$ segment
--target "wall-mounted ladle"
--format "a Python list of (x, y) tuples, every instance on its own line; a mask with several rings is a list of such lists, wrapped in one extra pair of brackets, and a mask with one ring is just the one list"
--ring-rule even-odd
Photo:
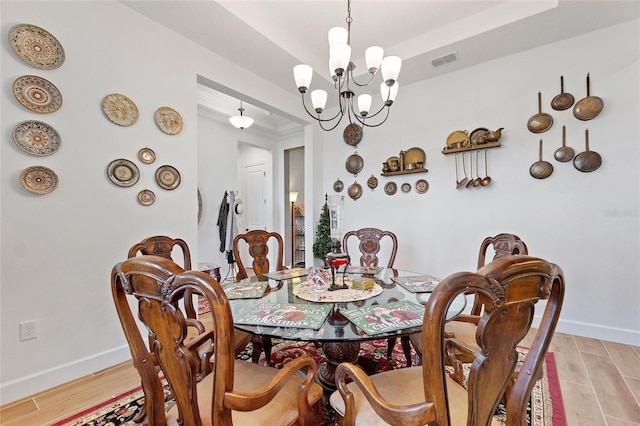
[(488, 174), (487, 163), (487, 150), (484, 150), (485, 170), (485, 176), (481, 181), (481, 186), (488, 186), (491, 182), (491, 178)]
[(472, 188), (475, 180), (473, 177), (473, 165), (472, 154), (470, 151), (469, 155), (470, 171), (470, 178), (466, 185), (466, 188)]
[(482, 178), (480, 178), (479, 173), (479, 151), (476, 151), (476, 178), (473, 182), (473, 187), (479, 187), (481, 184)]
[[(466, 185), (466, 184), (468, 180), (466, 173), (465, 157), (465, 153), (462, 153), (462, 160), (463, 166), (464, 178), (457, 183), (457, 187), (456, 188), (458, 189)], [(457, 162), (456, 165), (457, 167)]]

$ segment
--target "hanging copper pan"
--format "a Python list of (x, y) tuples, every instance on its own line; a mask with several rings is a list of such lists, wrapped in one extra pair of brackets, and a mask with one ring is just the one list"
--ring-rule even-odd
[(364, 165), (364, 161), (362, 157), (355, 153), (349, 156), (346, 161), (345, 164), (347, 171), (355, 176), (362, 170)]
[(529, 130), (533, 133), (542, 133), (548, 130), (553, 124), (553, 120), (552, 116), (548, 114), (541, 111), (541, 92), (538, 92), (538, 113), (532, 116), (529, 120), (527, 126)]
[(590, 77), (587, 73), (587, 96), (576, 103), (574, 107), (573, 112), (574, 116), (578, 119), (584, 121), (590, 120), (596, 117), (602, 111), (603, 107), (603, 100), (596, 96), (590, 96)]
[(561, 76), (561, 93), (554, 97), (551, 103), (551, 107), (555, 110), (565, 110), (569, 108), (573, 105), (575, 100), (573, 96), (569, 93), (564, 93), (564, 85), (563, 76)]

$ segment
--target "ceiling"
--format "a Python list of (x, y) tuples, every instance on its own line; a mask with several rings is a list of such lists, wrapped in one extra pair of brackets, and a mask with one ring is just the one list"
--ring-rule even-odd
[[(630, 20), (640, 18), (640, 1), (550, 0), (526, 1), (522, 0), (353, 0), (351, 4), (351, 36), (352, 60), (360, 71), (364, 70), (364, 50), (373, 44), (385, 48), (385, 55), (400, 56), (403, 60), (399, 79), (400, 87), (442, 74)], [(229, 0), (217, 1), (161, 0), (120, 0), (127, 6), (223, 57), (262, 76), (285, 90), (296, 92), (292, 68), (301, 62), (311, 65), (315, 72), (310, 89), (322, 88), (329, 91), (333, 87), (329, 80), (327, 30), (335, 26), (346, 26), (347, 0)], [(204, 86), (198, 101), (203, 105), (228, 116), (236, 114), (241, 94), (222, 95), (219, 90), (207, 90)], [(283, 125), (283, 118), (245, 102), (245, 114), (256, 117), (256, 123), (276, 128)], [(455, 60), (436, 67), (431, 62), (454, 53)]]

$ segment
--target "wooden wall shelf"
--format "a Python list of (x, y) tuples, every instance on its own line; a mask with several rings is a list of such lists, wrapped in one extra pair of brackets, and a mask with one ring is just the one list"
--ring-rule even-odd
[(481, 150), (495, 148), (502, 146), (499, 141), (495, 142), (489, 142), (485, 144), (478, 145), (474, 145), (469, 147), (457, 148), (443, 148), (442, 153), (446, 155), (456, 153), (471, 151)]
[(393, 176), (418, 173), (423, 173), (428, 172), (428, 170), (424, 168), (418, 168), (416, 169), (406, 170), (390, 172), (384, 172), (380, 174), (383, 176)]

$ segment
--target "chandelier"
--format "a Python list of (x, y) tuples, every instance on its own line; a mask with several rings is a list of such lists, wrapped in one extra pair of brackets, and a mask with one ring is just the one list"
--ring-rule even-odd
[(242, 102), (241, 100), (239, 109), (240, 115), (233, 116), (229, 118), (230, 123), (235, 127), (242, 130), (249, 127), (253, 124), (254, 120), (253, 118), (244, 115), (244, 109), (242, 106)]
[[(398, 91), (398, 84), (397, 80), (401, 66), (401, 59), (396, 56), (390, 56), (383, 58), (384, 50), (378, 46), (369, 47), (365, 52), (365, 60), (369, 75), (366, 82), (357, 82), (353, 75), (353, 71), (356, 67), (351, 58), (350, 36), (351, 32), (351, 0), (347, 1), (347, 28), (339, 27), (331, 28), (328, 33), (330, 49), (329, 66), (330, 72), (338, 98), (339, 111), (332, 117), (328, 118), (320, 117), (326, 105), (328, 93), (323, 90), (315, 90), (310, 93), (315, 116), (309, 109), (305, 101), (305, 95), (310, 85), (313, 73), (313, 68), (303, 63), (294, 67), (294, 76), (297, 87), (302, 96), (302, 102), (305, 109), (310, 116), (319, 122), (321, 128), (326, 131), (330, 131), (336, 128), (346, 114), (351, 125), (356, 123), (368, 127), (377, 127), (384, 123), (388, 117), (390, 108), (394, 101)], [(377, 112), (371, 113), (372, 96), (368, 94), (362, 94), (358, 96), (357, 105), (358, 113), (354, 104), (355, 93), (350, 85), (364, 87), (370, 84), (380, 67), (383, 81), (380, 86), (380, 92), (383, 104)], [(373, 122), (367, 121), (380, 115), (378, 119)]]

